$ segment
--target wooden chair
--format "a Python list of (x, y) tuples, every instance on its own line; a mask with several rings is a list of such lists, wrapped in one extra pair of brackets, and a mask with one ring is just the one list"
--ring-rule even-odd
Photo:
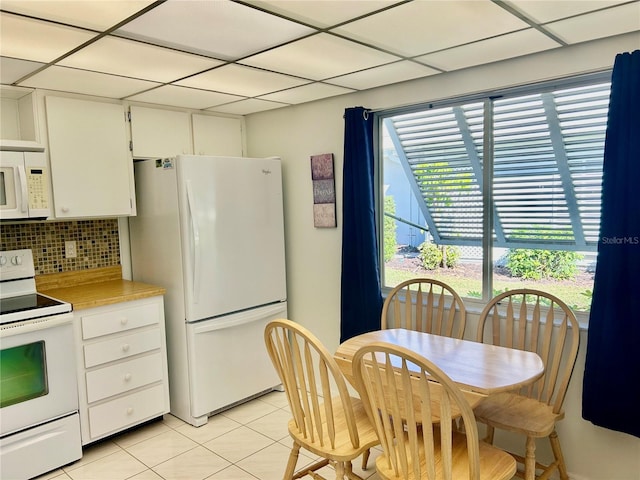
[[(363, 347), (357, 351), (353, 362), (354, 376), (360, 393), (375, 426), (384, 452), (376, 461), (377, 475), (386, 480), (416, 480), (420, 479), (437, 480), (493, 480), (510, 479), (516, 471), (516, 461), (511, 455), (495, 447), (479, 441), (477, 427), (473, 412), (462, 392), (445, 373), (427, 359), (405, 348), (382, 342), (376, 342)], [(453, 419), (458, 416), (464, 425), (466, 434), (455, 431)]]
[[(402, 328), (415, 330), (462, 339), (466, 321), (466, 309), (460, 296), (446, 283), (434, 279), (424, 278), (416, 278), (402, 282), (390, 291), (384, 302), (381, 317), (381, 328)], [(456, 315), (458, 319), (456, 326)]]
[[(536, 382), (516, 392), (502, 393), (490, 396), (479, 403), (474, 410), (477, 420), (487, 425), (487, 441), (492, 444), (495, 428), (521, 433), (526, 436), (526, 453), (524, 457), (514, 454), (515, 458), (524, 465), (524, 471), (517, 475), (528, 480), (548, 478), (557, 467), (562, 480), (569, 479), (555, 426), (564, 416), (562, 406), (575, 362), (579, 344), (579, 325), (573, 312), (564, 302), (553, 295), (541, 291), (526, 289), (518, 289), (499, 294), (488, 303), (481, 313), (478, 327), (477, 340), (486, 343), (537, 352), (545, 364), (545, 373)], [(535, 439), (549, 437), (555, 460), (549, 466), (535, 462)], [(544, 470), (537, 478), (536, 469)]]
[[(370, 448), (380, 443), (367, 415), (361, 400), (350, 396), (345, 381), (333, 357), (312, 333), (300, 325), (289, 320), (282, 319), (269, 322), (264, 333), (267, 350), (283, 384), (293, 417), (288, 424), (289, 433), (294, 441), (284, 476), (284, 480), (290, 480), (310, 475), (314, 478), (324, 478), (314, 472), (332, 462), (336, 471), (336, 479), (362, 479), (352, 471), (352, 460), (363, 454), (362, 468), (366, 469)], [(303, 468), (294, 474), (301, 447), (323, 458), (320, 462)]]

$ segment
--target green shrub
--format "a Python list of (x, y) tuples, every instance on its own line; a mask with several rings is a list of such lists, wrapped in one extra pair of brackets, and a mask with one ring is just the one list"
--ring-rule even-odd
[(446, 259), (445, 266), (448, 268), (454, 268), (458, 265), (461, 254), (460, 249), (456, 246), (445, 246)]
[(454, 246), (439, 246), (433, 243), (425, 242), (418, 247), (422, 264), (426, 269), (433, 270), (439, 267), (448, 268), (454, 268), (458, 265), (460, 257), (460, 251), (458, 247)]
[(422, 266), (428, 270), (434, 270), (439, 267), (448, 268), (455, 268), (460, 260), (460, 248), (449, 245), (443, 245), (439, 246), (434, 243), (429, 242), (425, 242), (418, 247), (418, 248), (422, 262)]
[[(383, 224), (384, 231), (383, 234), (384, 251), (383, 252), (385, 262), (389, 261), (395, 254), (397, 249), (396, 230), (396, 223), (394, 219), (384, 215)], [(386, 213), (395, 214), (395, 204), (393, 196), (384, 196), (384, 212)]]
[(551, 278), (561, 280), (571, 279), (575, 277), (577, 273), (577, 261), (582, 258), (582, 255), (576, 252), (569, 251), (530, 249), (511, 249), (507, 255), (507, 262), (506, 266), (513, 276), (520, 277), (524, 279), (539, 280), (545, 278)]
[(423, 267), (429, 270), (434, 270), (440, 266), (443, 258), (442, 253), (440, 249), (436, 244), (428, 242), (424, 242), (418, 247), (420, 252), (420, 256)]

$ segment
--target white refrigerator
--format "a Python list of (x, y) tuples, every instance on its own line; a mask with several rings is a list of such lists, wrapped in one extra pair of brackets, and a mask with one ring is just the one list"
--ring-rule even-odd
[(170, 412), (194, 426), (204, 425), (211, 414), (278, 387), (280, 382), (266, 351), (262, 332), (269, 320), (287, 316), (281, 160), (277, 158), (251, 158), (180, 155), (174, 158), (135, 161), (137, 216), (129, 219), (133, 280), (165, 286), (165, 314), (169, 368)]

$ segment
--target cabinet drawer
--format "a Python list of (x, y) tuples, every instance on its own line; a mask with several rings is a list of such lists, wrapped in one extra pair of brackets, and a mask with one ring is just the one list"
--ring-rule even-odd
[(153, 382), (162, 380), (163, 365), (160, 352), (153, 354), (102, 368), (86, 373), (87, 400), (89, 403), (139, 387), (149, 384)]
[(93, 439), (108, 433), (118, 431), (140, 422), (166, 413), (164, 385), (157, 385), (147, 389), (92, 407), (88, 408), (90, 434)]
[(155, 329), (122, 336), (90, 344), (84, 346), (84, 359), (85, 367), (88, 368), (112, 361), (126, 358), (135, 355), (157, 349), (161, 348), (161, 336), (159, 327)]
[(112, 310), (94, 314), (82, 316), (81, 321), (83, 339), (88, 339), (103, 335), (124, 331), (151, 324), (158, 323), (160, 317), (159, 308), (157, 303), (150, 303), (117, 310)]

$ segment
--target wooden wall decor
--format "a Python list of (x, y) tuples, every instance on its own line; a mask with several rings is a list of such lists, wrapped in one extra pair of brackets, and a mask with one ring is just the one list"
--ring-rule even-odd
[(336, 199), (333, 154), (329, 153), (311, 156), (311, 166), (313, 190), (313, 210), (314, 226), (317, 228), (332, 228), (337, 227), (336, 216)]

